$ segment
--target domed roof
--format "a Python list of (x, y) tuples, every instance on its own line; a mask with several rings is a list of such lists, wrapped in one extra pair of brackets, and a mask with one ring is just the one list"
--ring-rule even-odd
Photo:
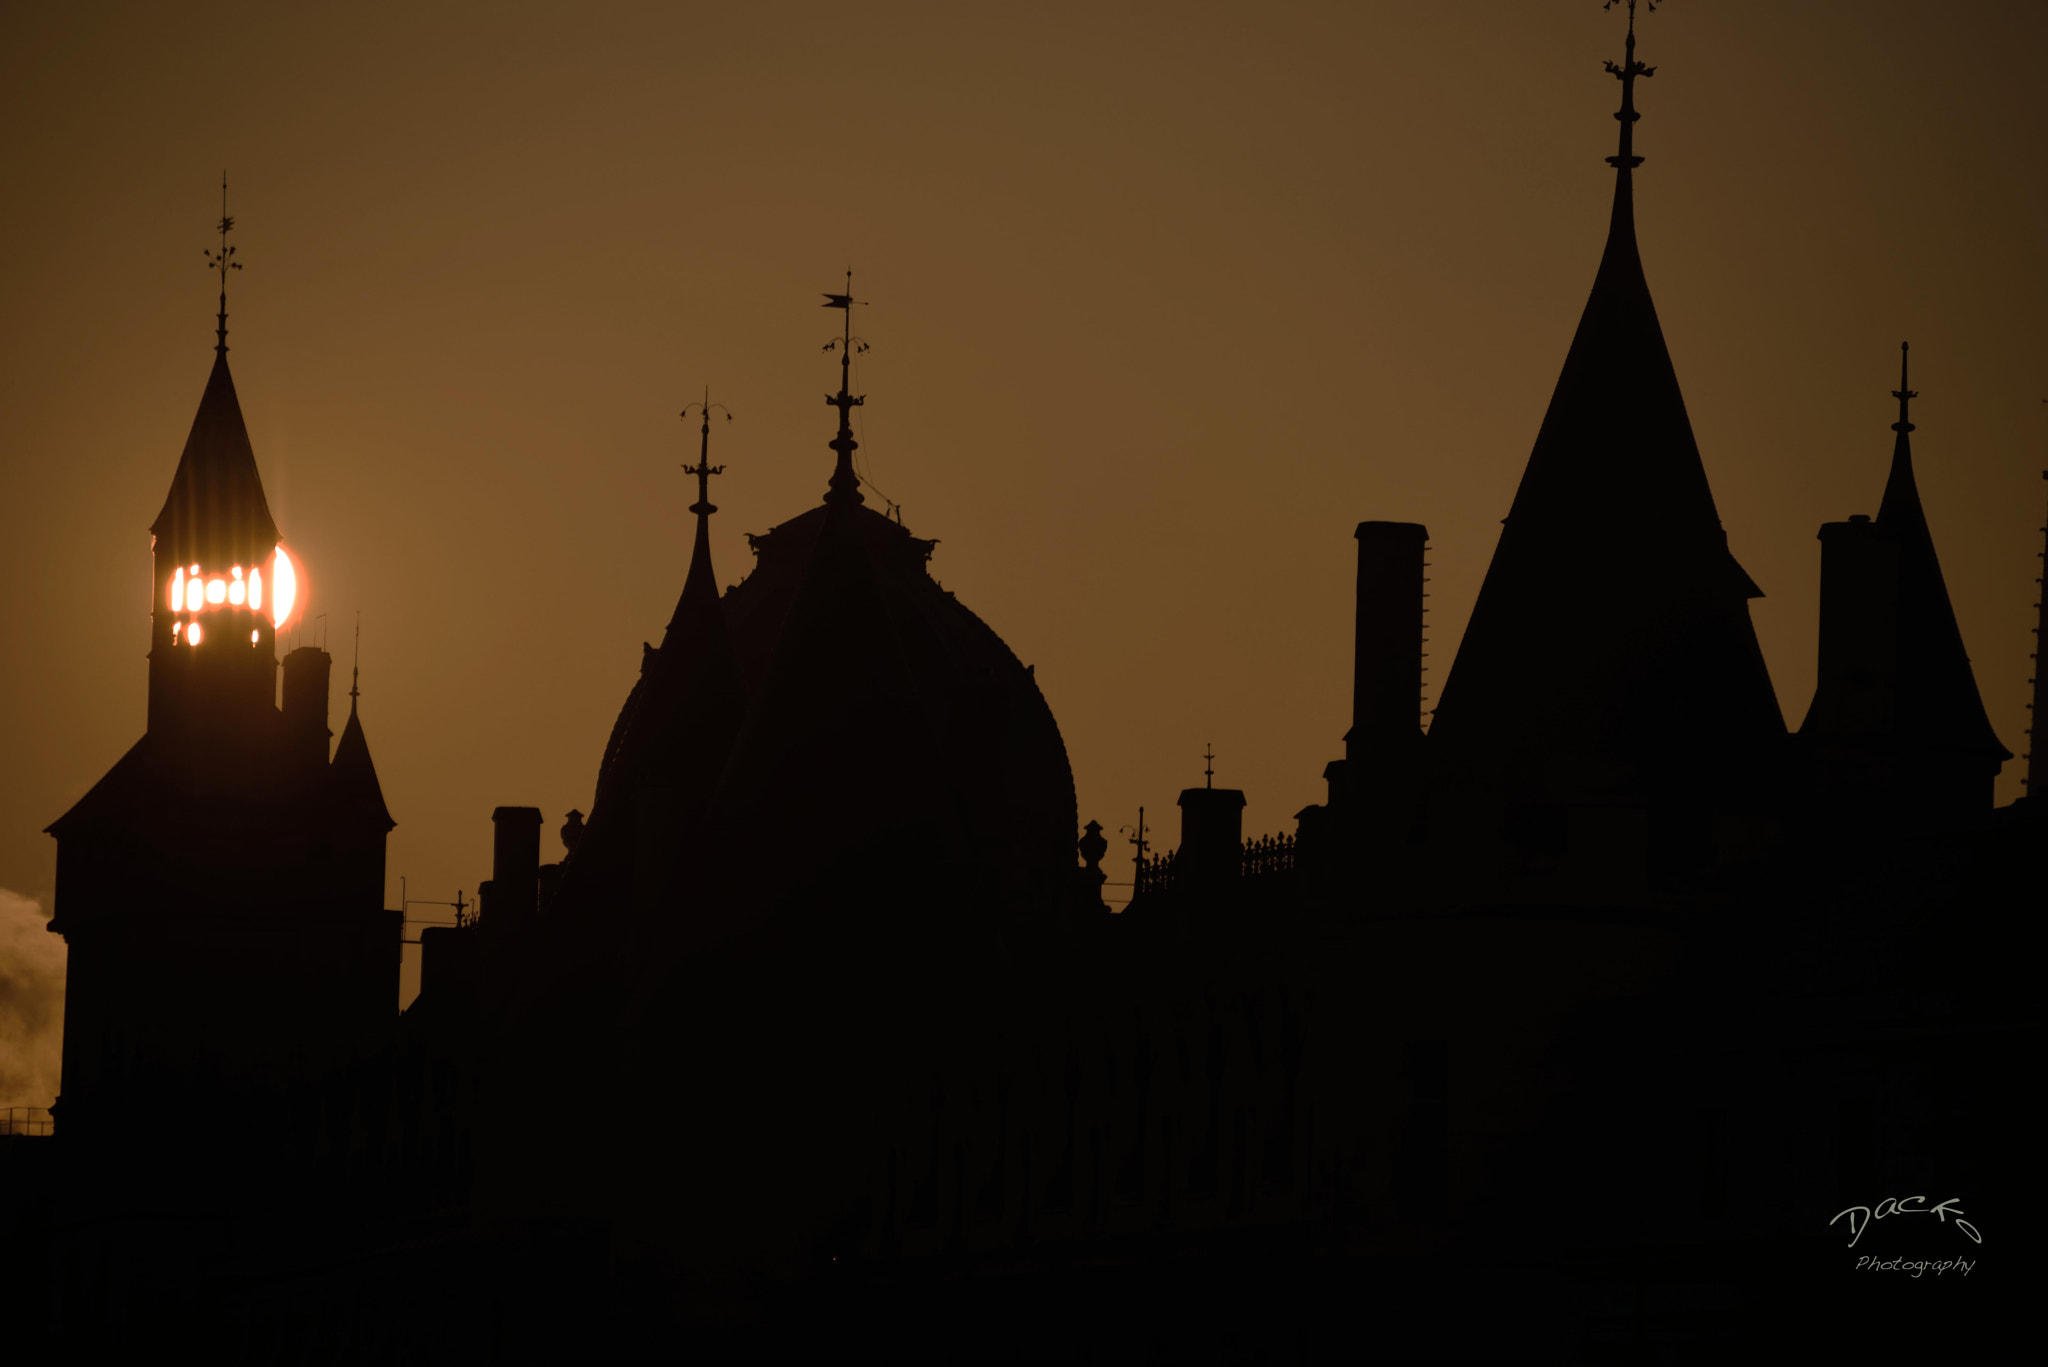
[(927, 566), (937, 541), (915, 537), (899, 523), (851, 503), (817, 507), (751, 540), (756, 570), (724, 597), (732, 639), (756, 706), (727, 776), (728, 787), (746, 786), (746, 765), (770, 762), (769, 722), (791, 727), (796, 757), (865, 748), (829, 740), (837, 733), (871, 733), (879, 754), (870, 781), (881, 784), (887, 770), (907, 785), (900, 798), (925, 811), (928, 845), (945, 831), (963, 840), (970, 862), (992, 864), (1033, 886), (1062, 877), (1074, 864), (1076, 805), (1070, 765), (1058, 727), (1031, 673), (992, 629), (932, 577)]
[[(757, 560), (753, 573), (716, 600), (719, 631), (701, 615), (711, 577), (707, 550), (701, 550), (663, 646), (650, 651), (610, 738), (588, 829), (566, 871), (585, 897), (615, 898), (630, 884), (633, 904), (660, 917), (681, 908), (722, 919), (816, 903), (821, 885), (851, 893), (849, 860), (868, 871), (860, 877), (906, 884), (966, 877), (979, 901), (1021, 912), (1056, 906), (1074, 861), (1075, 795), (1065, 744), (1033, 676), (997, 634), (932, 578), (927, 565), (935, 545), (858, 503), (821, 505), (749, 539)], [(706, 657), (737, 661), (740, 689), (707, 687)], [(743, 903), (715, 913), (705, 903)]]

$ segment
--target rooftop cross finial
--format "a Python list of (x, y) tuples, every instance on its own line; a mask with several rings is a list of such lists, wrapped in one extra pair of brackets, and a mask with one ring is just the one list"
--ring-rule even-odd
[(1904, 433), (1914, 431), (1916, 426), (1909, 421), (1909, 404), (1911, 399), (1917, 397), (1917, 392), (1909, 389), (1908, 382), (1908, 360), (1909, 344), (1902, 341), (1901, 350), (1901, 389), (1893, 392), (1893, 397), (1898, 398), (1900, 406), (1899, 421), (1893, 425), (1893, 430)]
[(360, 612), (358, 608), (354, 630), (354, 657), (352, 668), (351, 688), (349, 694), (351, 701), (351, 714), (356, 712), (356, 702), (359, 692), (360, 648)]
[[(1633, 95), (1635, 78), (1653, 76), (1655, 69), (1635, 60), (1635, 39), (1633, 29), (1637, 0), (1605, 0), (1602, 10), (1611, 9), (1616, 3), (1626, 3), (1629, 19), (1624, 63), (1619, 65), (1608, 60), (1604, 69), (1622, 81), (1623, 91), (1622, 109), (1614, 115), (1621, 124), (1618, 156), (1605, 158), (1609, 164), (1624, 172), (1642, 164), (1643, 159), (1632, 153), (1632, 125), (1640, 117), (1634, 108)], [(1645, 12), (1653, 12), (1659, 0), (1644, 0)]]
[(217, 253), (207, 248), (204, 253), (210, 269), (218, 271), (220, 278), (219, 310), (217, 322), (217, 353), (225, 353), (226, 321), (227, 317), (225, 291), (228, 270), (242, 270), (241, 264), (233, 259), (237, 249), (227, 243), (227, 236), (234, 226), (234, 219), (227, 214), (227, 177), (224, 169), (222, 187), (222, 216), (216, 228), (221, 237), (221, 246)]
[(1213, 743), (1205, 743), (1205, 788), (1213, 788)]
[(850, 428), (850, 408), (864, 404), (864, 396), (852, 396), (849, 392), (850, 356), (868, 350), (868, 344), (850, 332), (851, 307), (860, 302), (851, 296), (851, 268), (847, 272), (847, 292), (843, 294), (825, 293), (825, 307), (842, 309), (846, 315), (841, 338), (828, 341), (823, 349), (828, 352), (837, 347), (841, 354), (841, 384), (837, 396), (827, 395), (827, 404), (839, 410), (839, 427), (835, 439), (829, 444), (838, 456), (825, 499), (827, 504), (859, 504), (865, 501), (859, 490), (859, 478), (853, 468), (852, 454), (857, 445)]
[(723, 411), (726, 420), (731, 422), (733, 414), (722, 404), (714, 404), (709, 400), (707, 385), (703, 402), (687, 405), (680, 415), (686, 420), (693, 409), (701, 411), (702, 423), (700, 434), (700, 459), (697, 465), (684, 464), (684, 473), (697, 476), (699, 484), (698, 502), (688, 510), (698, 515), (701, 520), (718, 511), (708, 498), (708, 479), (723, 472), (724, 466), (711, 466), (708, 461), (708, 439), (711, 412), (715, 409)]

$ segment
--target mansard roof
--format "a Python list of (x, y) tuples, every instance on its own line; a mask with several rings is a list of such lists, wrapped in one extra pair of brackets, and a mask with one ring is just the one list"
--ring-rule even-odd
[(165, 502), (151, 528), (160, 555), (216, 566), (260, 563), (276, 545), (280, 536), (270, 514), (224, 349), (217, 356)]

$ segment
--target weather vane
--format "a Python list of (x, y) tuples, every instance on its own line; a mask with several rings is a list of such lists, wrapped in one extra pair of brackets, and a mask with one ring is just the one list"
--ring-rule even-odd
[(1146, 836), (1144, 808), (1140, 806), (1136, 828), (1127, 825), (1120, 827), (1120, 833), (1127, 835), (1134, 848), (1134, 863), (1137, 869), (1134, 879), (1134, 896), (1137, 882), (1142, 881), (1144, 863), (1150, 844)]
[[(1633, 103), (1634, 80), (1638, 77), (1654, 76), (1655, 69), (1635, 60), (1635, 39), (1633, 29), (1637, 0), (1604, 0), (1603, 12), (1620, 3), (1626, 3), (1629, 18), (1624, 63), (1617, 65), (1610, 60), (1605, 63), (1605, 69), (1623, 82), (1623, 107), (1615, 116), (1621, 123), (1619, 155), (1606, 159), (1608, 164), (1625, 171), (1642, 164), (1643, 159), (1632, 154), (1632, 126), (1639, 118)], [(1660, 0), (1644, 0), (1645, 12), (1654, 12)]]
[(724, 466), (711, 466), (708, 461), (708, 436), (710, 429), (710, 417), (714, 409), (722, 411), (727, 422), (732, 420), (733, 414), (725, 405), (712, 403), (709, 399), (707, 385), (703, 402), (687, 404), (681, 415), (685, 422), (693, 410), (699, 411), (703, 419), (700, 434), (700, 459), (696, 465), (684, 464), (683, 469), (686, 474), (696, 476), (699, 483), (699, 501), (688, 510), (703, 517), (717, 511), (708, 499), (708, 481), (711, 476), (723, 473)]
[(851, 355), (870, 349), (865, 341), (850, 332), (851, 308), (866, 301), (855, 300), (851, 293), (851, 268), (846, 271), (847, 289), (844, 294), (826, 293), (824, 307), (841, 309), (846, 315), (841, 337), (827, 342), (822, 350), (829, 352), (836, 347), (840, 350), (842, 374), (838, 395), (827, 395), (827, 404), (839, 410), (839, 431), (829, 446), (836, 453), (837, 459), (826, 497), (827, 504), (866, 502), (858, 487), (860, 480), (853, 467), (852, 454), (858, 444), (853, 437), (850, 422), (850, 408), (864, 404), (864, 396), (854, 396), (849, 393)]
[(219, 312), (217, 326), (217, 350), (225, 352), (226, 320), (225, 290), (228, 270), (242, 270), (241, 264), (233, 259), (237, 248), (228, 244), (227, 238), (234, 226), (234, 220), (227, 212), (227, 176), (224, 169), (222, 187), (222, 215), (217, 227), (221, 240), (220, 250), (205, 249), (204, 254), (210, 270), (216, 270), (220, 277)]

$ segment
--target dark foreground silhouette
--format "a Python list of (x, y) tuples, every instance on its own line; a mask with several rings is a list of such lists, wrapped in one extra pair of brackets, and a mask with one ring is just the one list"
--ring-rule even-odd
[(853, 296), (843, 293), (835, 465), (823, 503), (754, 538), (752, 573), (721, 595), (709, 557), (710, 404), (699, 432), (697, 542), (674, 614), (617, 717), (587, 823), (570, 813), (560, 863), (542, 865), (540, 811), (498, 808), (492, 876), (458, 925), (425, 930), (421, 995), (393, 1019), (403, 914), (383, 909), (385, 809), (356, 702), (330, 756), (326, 652), (276, 654), (280, 553), (227, 365), (225, 293), (215, 363), (156, 535), (148, 734), (60, 821), (57, 919), (70, 951), (63, 1087), (53, 1136), (0, 1136), (0, 1270), (16, 1344), (67, 1360), (176, 1345), (226, 1361), (462, 1362), (884, 1356), (893, 1361), (1273, 1362), (1336, 1361), (1716, 1362), (1757, 1350), (1866, 1361), (2011, 1343), (2038, 1181), (2022, 1158), (2038, 1033), (2020, 934), (2039, 912), (2046, 817), (2037, 798), (1992, 808), (2003, 749), (1984, 715), (1913, 479), (1906, 382), (1878, 515), (1824, 526), (1819, 684), (1802, 727), (1788, 734), (1748, 617), (1757, 588), (1729, 553), (1643, 274), (1633, 224), (1634, 36), (1630, 28), (1612, 223), (1592, 292), (1432, 725), (1421, 726), (1425, 529), (1405, 522), (1360, 524), (1354, 710), (1328, 793), (1287, 835), (1244, 840), (1240, 791), (1185, 789), (1176, 848), (1137, 856), (1129, 907), (1110, 913), (1100, 824), (1081, 833), (1065, 746), (1030, 671), (927, 571), (934, 544), (864, 505), (849, 422)]

